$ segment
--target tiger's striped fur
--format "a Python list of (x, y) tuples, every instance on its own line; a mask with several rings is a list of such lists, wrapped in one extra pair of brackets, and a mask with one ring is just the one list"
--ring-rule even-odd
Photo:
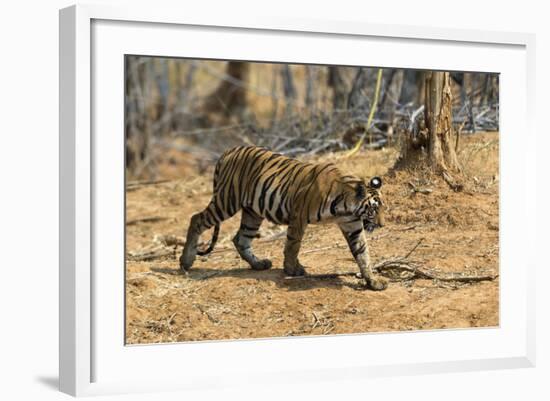
[[(180, 259), (180, 268), (187, 271), (192, 265), (197, 254), (204, 255), (212, 250), (216, 242), (221, 222), (242, 210), (241, 226), (233, 241), (240, 256), (249, 263), (252, 269), (262, 270), (271, 268), (271, 261), (257, 258), (252, 250), (251, 244), (264, 218), (274, 223), (288, 225), (287, 238), (284, 250), (284, 271), (289, 276), (303, 275), (305, 271), (298, 258), (302, 238), (308, 224), (335, 223), (341, 230), (359, 267), (362, 276), (370, 288), (380, 290), (386, 288), (386, 282), (374, 276), (369, 265), (369, 256), (364, 230), (371, 231), (376, 227), (383, 225), (383, 205), (379, 191), (383, 181), (375, 176), (368, 184), (363, 180), (351, 175), (345, 175), (332, 163), (317, 164), (302, 162), (253, 145), (228, 149), (218, 160), (214, 173), (212, 198), (205, 210), (192, 216), (184, 249)], [(211, 226), (215, 228), (211, 243), (206, 251), (197, 250), (198, 237)]]

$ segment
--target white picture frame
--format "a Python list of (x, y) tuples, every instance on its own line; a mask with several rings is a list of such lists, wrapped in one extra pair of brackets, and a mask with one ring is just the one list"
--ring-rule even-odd
[[(529, 201), (534, 198), (536, 148), (519, 146), (515, 138), (505, 133), (521, 130), (528, 141), (534, 139), (534, 34), (474, 31), (391, 25), (378, 25), (354, 21), (295, 20), (291, 18), (271, 18), (249, 15), (227, 18), (188, 14), (183, 10), (79, 5), (60, 10), (60, 390), (75, 396), (100, 394), (208, 388), (243, 385), (252, 378), (259, 383), (347, 378), (359, 381), (370, 377), (535, 366), (535, 313), (534, 252), (536, 211)], [(123, 297), (123, 283), (95, 270), (99, 261), (102, 267), (112, 258), (113, 272), (119, 267), (120, 250), (98, 252), (100, 241), (118, 242), (124, 234), (115, 228), (124, 213), (119, 175), (108, 176), (111, 168), (120, 165), (123, 131), (120, 123), (122, 82), (113, 88), (100, 82), (118, 82), (122, 73), (119, 55), (128, 53), (173, 56), (207, 56), (221, 39), (223, 47), (210, 57), (273, 61), (336, 63), (364, 65), (366, 59), (346, 53), (347, 44), (377, 49), (394, 47), (402, 51), (380, 51), (369, 65), (415, 68), (452, 69), (452, 59), (471, 51), (480, 57), (454, 64), (464, 70), (490, 71), (502, 73), (501, 219), (501, 325), (495, 329), (431, 331), (425, 332), (212, 342), (149, 346), (126, 347), (120, 335), (124, 317), (118, 303)], [(439, 61), (427, 56), (420, 61), (409, 56), (408, 49), (423, 46), (448, 56)], [(178, 50), (173, 36), (191, 35), (202, 45), (189, 50)], [(422, 359), (410, 351), (411, 345), (433, 348), (433, 353)], [(264, 42), (273, 44), (271, 52), (254, 49), (255, 35), (261, 35)], [(108, 126), (121, 129), (120, 136), (93, 135)], [(110, 198), (114, 206), (105, 211), (104, 194), (117, 192), (118, 185), (120, 194)], [(513, 232), (518, 221), (527, 222), (520, 237)], [(391, 341), (396, 355), (386, 355), (381, 351)], [(108, 118), (103, 118), (105, 109), (114, 110), (118, 104), (120, 110)], [(248, 41), (246, 48), (235, 47), (236, 39)], [(314, 357), (321, 346), (326, 353), (323, 359)], [(451, 341), (456, 349), (452, 352), (444, 346)], [(179, 374), (165, 374), (179, 365)], [(110, 220), (114, 229), (101, 231)], [(320, 44), (334, 52), (322, 52), (318, 48)], [(336, 51), (334, 40), (339, 41), (340, 53)], [(512, 187), (510, 183), (521, 186), (521, 192)], [(515, 109), (514, 117), (506, 112)]]

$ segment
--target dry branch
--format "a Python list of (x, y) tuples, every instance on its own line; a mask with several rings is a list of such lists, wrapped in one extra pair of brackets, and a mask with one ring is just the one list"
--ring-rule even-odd
[(165, 257), (174, 255), (174, 249), (158, 249), (156, 250), (149, 250), (141, 252), (132, 252), (128, 254), (128, 259), (134, 261), (149, 261)]
[(418, 193), (426, 195), (432, 194), (431, 193), (434, 191), (430, 188), (426, 188), (418, 187), (411, 182), (409, 180), (408, 184), (411, 188), (411, 193), (414, 194)]
[(160, 234), (162, 235), (155, 235), (153, 241), (154, 242), (160, 244), (164, 246), (184, 246), (185, 244), (185, 240), (183, 237), (179, 237), (175, 235), (164, 235)]
[[(400, 258), (398, 259), (391, 259), (382, 261), (375, 265), (372, 269), (382, 275), (389, 278), (393, 281), (406, 281), (418, 279), (424, 279), (445, 282), (460, 282), (464, 283), (486, 281), (494, 281), (499, 275), (464, 275), (455, 273), (445, 276), (440, 275), (430, 270), (423, 268), (412, 262)], [(360, 278), (360, 273), (356, 272), (336, 272), (338, 273), (315, 274), (309, 274), (302, 276), (293, 276), (285, 277), (285, 280), (289, 281), (309, 279), (333, 279), (348, 276)]]
[(135, 219), (127, 220), (126, 223), (127, 226), (142, 223), (148, 223), (162, 221), (167, 220), (169, 219), (167, 217), (153, 216), (150, 217), (139, 218)]
[(291, 281), (309, 279), (333, 279), (348, 276), (359, 277), (360, 273), (356, 272), (338, 272), (336, 273), (314, 274), (308, 274), (301, 276), (285, 276), (285, 281)]
[(139, 187), (143, 186), (156, 185), (158, 184), (170, 182), (172, 180), (165, 179), (161, 179), (159, 180), (151, 180), (135, 181), (131, 181), (126, 184), (126, 189)]
[(416, 250), (424, 240), (424, 238), (421, 238), (417, 243), (402, 259), (407, 259), (410, 255), (416, 251)]
[[(425, 279), (443, 282), (460, 282), (465, 283), (495, 280), (499, 275), (465, 275), (460, 273), (456, 273), (447, 275), (440, 275), (432, 270), (421, 267), (418, 263), (407, 259), (413, 254), (423, 241), (422, 237), (416, 244), (405, 256), (398, 258), (384, 260), (375, 264), (372, 268), (373, 271), (391, 279), (393, 281), (408, 281), (416, 279)], [(285, 280), (316, 279), (333, 279), (347, 276), (351, 276), (361, 278), (360, 273), (354, 272), (340, 272), (336, 273), (315, 274), (293, 277), (285, 277)]]
[(499, 275), (492, 275), (488, 274), (484, 275), (464, 275), (460, 273), (454, 273), (446, 275), (441, 275), (431, 270), (424, 268), (413, 262), (407, 260), (403, 258), (391, 259), (380, 262), (373, 267), (373, 270), (395, 281), (401, 281), (419, 279), (425, 279), (446, 282), (470, 282), (491, 281), (496, 279)]

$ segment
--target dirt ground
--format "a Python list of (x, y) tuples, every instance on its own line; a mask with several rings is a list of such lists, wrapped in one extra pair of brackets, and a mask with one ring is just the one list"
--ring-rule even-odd
[[(212, 167), (205, 168), (190, 155), (167, 154), (164, 176), (170, 180), (148, 185), (129, 185), (127, 189), (126, 340), (128, 344), (270, 337), (499, 326), (499, 280), (470, 283), (439, 282), (432, 280), (415, 280), (391, 282), (387, 290), (380, 292), (364, 290), (355, 277), (287, 280), (282, 271), (282, 257), (286, 228), (265, 222), (254, 244), (256, 255), (273, 260), (273, 269), (266, 271), (252, 271), (234, 250), (231, 240), (239, 226), (240, 214), (222, 224), (218, 245), (209, 256), (199, 257), (188, 275), (179, 274), (178, 261), (190, 216), (206, 207), (211, 195)], [(395, 148), (361, 152), (346, 160), (341, 153), (326, 155), (314, 160), (331, 161), (353, 174), (368, 177), (379, 175), (384, 178), (383, 196), (388, 208), (385, 226), (367, 236), (372, 262), (405, 255), (422, 239), (421, 244), (410, 257), (424, 266), (440, 273), (499, 274), (499, 210), (498, 133), (485, 133), (461, 137), (459, 156), (468, 178), (464, 192), (454, 193), (439, 179), (419, 173), (387, 174), (397, 155)], [(358, 271), (357, 267), (337, 226), (333, 225), (309, 225), (299, 256), (309, 274)], [(412, 193), (413, 187), (432, 191), (428, 193)], [(201, 240), (208, 242), (212, 234), (208, 231)]]

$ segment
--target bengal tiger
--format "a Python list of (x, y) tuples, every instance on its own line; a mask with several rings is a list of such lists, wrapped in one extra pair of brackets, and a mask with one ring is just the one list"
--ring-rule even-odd
[[(284, 256), (284, 273), (289, 276), (305, 275), (305, 269), (297, 259), (302, 239), (308, 224), (337, 223), (345, 238), (367, 287), (374, 290), (384, 290), (388, 284), (382, 277), (375, 277), (369, 264), (369, 255), (364, 230), (370, 232), (377, 227), (383, 226), (383, 213), (384, 205), (380, 196), (381, 178), (375, 176), (367, 183), (361, 178), (344, 174), (332, 163), (315, 164), (304, 162), (256, 146), (241, 146), (225, 151), (216, 164), (213, 181), (213, 196), (208, 206), (203, 211), (192, 216), (187, 233), (186, 241), (180, 260), (180, 269), (186, 271), (190, 269), (197, 255), (206, 255), (212, 251), (217, 241), (221, 222), (242, 211), (240, 227), (233, 242), (240, 256), (255, 270), (271, 269), (272, 263), (267, 259), (260, 259), (254, 254), (251, 244), (265, 218), (272, 223), (288, 225)], [(214, 230), (209, 247), (205, 250), (197, 250), (199, 236), (212, 226)]]

